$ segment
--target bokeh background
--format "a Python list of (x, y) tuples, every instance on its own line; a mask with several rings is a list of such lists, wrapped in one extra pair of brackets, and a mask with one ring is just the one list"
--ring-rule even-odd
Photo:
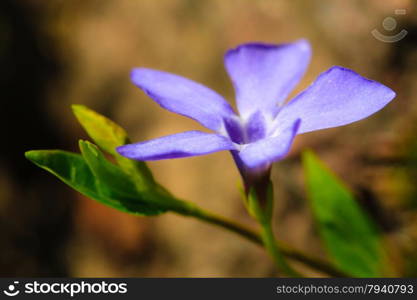
[[(205, 84), (221, 93), (233, 103), (233, 91), (223, 66), (223, 54), (227, 49), (248, 41), (279, 43), (304, 38), (310, 39), (314, 52), (310, 68), (295, 92), (302, 90), (320, 73), (333, 65), (342, 65), (389, 86), (397, 92), (397, 98), (381, 112), (366, 120), (347, 126), (299, 136), (287, 160), (274, 165), (273, 178), (277, 187), (276, 230), (280, 238), (313, 255), (326, 258), (318, 238), (306, 200), (299, 154), (306, 147), (312, 148), (354, 191), (363, 206), (384, 231), (384, 242), (396, 275), (417, 276), (417, 21), (415, 1), (273, 0), (159, 0), (1, 0), (0, 5), (0, 85), (1, 89), (0, 126), (2, 143), (0, 161), (0, 276), (151, 276), (155, 277), (200, 276), (275, 276), (274, 266), (262, 250), (237, 236), (191, 219), (169, 214), (154, 218), (138, 218), (120, 213), (83, 197), (25, 159), (23, 152), (32, 149), (58, 148), (76, 151), (78, 138), (87, 138), (71, 113), (70, 104), (84, 104), (115, 120), (127, 129), (133, 141), (137, 141), (192, 129), (203, 129), (197, 123), (165, 111), (132, 85), (128, 76), (132, 67), (143, 66), (176, 73)], [(149, 163), (156, 177), (176, 195), (249, 225), (255, 225), (246, 214), (238, 190), (240, 179), (229, 154), (225, 152), (207, 156)], [(396, 43), (383, 43), (371, 35), (373, 28), (388, 36), (406, 28), (408, 35)], [(397, 20), (397, 29), (386, 31), (381, 23), (389, 15)], [(406, 9), (406, 15), (395, 15), (395, 9)], [(322, 275), (305, 269), (312, 277)]]

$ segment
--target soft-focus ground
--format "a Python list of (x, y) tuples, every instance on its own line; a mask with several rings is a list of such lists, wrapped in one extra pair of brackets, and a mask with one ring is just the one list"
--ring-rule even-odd
[[(0, 164), (0, 269), (3, 276), (276, 276), (272, 263), (261, 249), (234, 235), (196, 221), (170, 214), (155, 218), (139, 219), (113, 211), (81, 196), (24, 160), (23, 152), (30, 149), (61, 148), (77, 151), (77, 140), (86, 136), (71, 114), (70, 105), (74, 103), (85, 104), (117, 121), (126, 128), (134, 142), (191, 129), (203, 129), (196, 123), (163, 110), (129, 82), (129, 72), (132, 67), (143, 66), (180, 74), (212, 87), (233, 103), (233, 91), (222, 64), (224, 51), (242, 42), (259, 41), (278, 43), (304, 38), (310, 39), (314, 53), (311, 65), (296, 92), (304, 88), (321, 72), (333, 65), (342, 65), (389, 86), (398, 92), (397, 99), (381, 112), (366, 120), (349, 126), (299, 136), (287, 161), (276, 164), (272, 173), (278, 189), (276, 227), (281, 238), (314, 255), (325, 257), (312, 223), (304, 192), (299, 155), (305, 146), (314, 149), (325, 162), (351, 186), (385, 233), (388, 252), (397, 272), (415, 276), (417, 272), (417, 209), (415, 181), (417, 162), (415, 157), (417, 124), (417, 19), (413, 1), (317, 1), (233, 0), (229, 1), (153, 0), (118, 0), (26, 1), (4, 0), (1, 5), (0, 32), (5, 42), (0, 47), (3, 105), (1, 127), (4, 132)], [(156, 177), (176, 195), (195, 202), (204, 207), (252, 225), (252, 221), (247, 217), (237, 188), (241, 182), (230, 156), (227, 152), (200, 157), (149, 163)], [(397, 18), (398, 30), (405, 28), (409, 33), (404, 40), (390, 44), (376, 40), (370, 33), (375, 28), (388, 35), (380, 23), (387, 15)], [(393, 11), (405, 7), (407, 15), (397, 17)]]

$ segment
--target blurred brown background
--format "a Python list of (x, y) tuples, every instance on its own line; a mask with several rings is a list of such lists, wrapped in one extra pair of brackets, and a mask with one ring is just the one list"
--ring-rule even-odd
[[(303, 147), (313, 148), (326, 163), (352, 187), (363, 205), (379, 224), (385, 234), (386, 248), (397, 275), (417, 276), (417, 170), (417, 19), (414, 1), (272, 0), (199, 0), (1, 0), (0, 5), (0, 82), (2, 97), (1, 113), (0, 198), (0, 276), (153, 276), (160, 277), (189, 276), (275, 276), (273, 264), (262, 250), (237, 236), (191, 219), (168, 214), (155, 218), (137, 218), (117, 212), (81, 196), (24, 159), (23, 152), (32, 149), (58, 148), (77, 151), (77, 139), (87, 137), (70, 112), (70, 104), (85, 104), (125, 126), (134, 142), (201, 127), (194, 122), (163, 110), (130, 83), (129, 74), (132, 67), (143, 66), (176, 73), (205, 84), (221, 93), (233, 103), (233, 91), (222, 64), (224, 51), (241, 43), (251, 41), (278, 43), (304, 38), (310, 39), (314, 52), (311, 65), (297, 92), (304, 88), (321, 72), (333, 65), (342, 65), (389, 86), (399, 95), (386, 109), (366, 120), (349, 126), (299, 136), (288, 159), (276, 165), (272, 174), (277, 186), (276, 230), (281, 238), (313, 255), (325, 257), (312, 222), (304, 191), (299, 155)], [(249, 225), (254, 225), (245, 212), (238, 190), (240, 179), (229, 154), (225, 152), (200, 157), (149, 163), (156, 177), (176, 195)], [(385, 35), (392, 35), (405, 28), (409, 33), (404, 39), (395, 43), (383, 43), (370, 34), (375, 28)], [(393, 32), (385, 31), (381, 22), (388, 16), (394, 17), (399, 24)], [(406, 9), (406, 15), (394, 15), (395, 9)], [(306, 269), (309, 275), (321, 276)]]

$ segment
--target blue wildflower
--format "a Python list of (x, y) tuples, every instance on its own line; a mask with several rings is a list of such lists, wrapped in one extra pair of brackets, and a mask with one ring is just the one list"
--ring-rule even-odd
[(224, 98), (212, 90), (200, 84), (179, 76), (160, 71), (142, 68), (133, 69), (131, 76), (133, 82), (161, 106), (170, 111), (192, 118), (214, 132), (189, 131), (139, 143), (122, 146), (116, 149), (121, 155), (133, 159), (146, 161), (186, 157), (206, 154), (223, 150), (230, 150), (242, 175), (246, 180), (255, 174), (265, 174), (273, 162), (282, 159), (288, 152), (295, 136), (299, 134), (348, 124), (365, 118), (381, 109), (395, 97), (395, 93), (389, 88), (377, 82), (369, 80), (346, 68), (335, 66), (320, 75), (308, 88), (286, 103), (286, 98), (302, 77), (310, 61), (311, 49), (307, 41), (301, 40), (294, 43), (277, 45), (256, 43), (244, 44), (227, 52), (225, 56), (225, 67), (232, 80), (235, 90), (238, 112), (237, 114)]

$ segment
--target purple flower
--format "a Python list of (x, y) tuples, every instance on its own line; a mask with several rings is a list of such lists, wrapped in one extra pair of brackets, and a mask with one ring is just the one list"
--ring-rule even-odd
[(294, 43), (277, 45), (254, 43), (244, 44), (227, 52), (225, 56), (225, 67), (235, 87), (238, 115), (224, 98), (209, 88), (185, 78), (165, 72), (142, 68), (133, 69), (131, 76), (133, 82), (161, 106), (170, 111), (192, 118), (214, 132), (189, 131), (139, 143), (122, 146), (116, 150), (123, 156), (138, 160), (156, 160), (195, 156), (223, 150), (230, 150), (244, 178), (252, 174), (265, 173), (274, 161), (282, 159), (288, 152), (296, 134), (344, 125), (363, 119), (381, 109), (395, 97), (395, 93), (389, 88), (377, 82), (369, 80), (346, 68), (335, 66), (320, 75), (315, 82), (288, 103), (283, 102), (302, 77), (309, 63), (311, 52), (309, 43), (303, 39)]

